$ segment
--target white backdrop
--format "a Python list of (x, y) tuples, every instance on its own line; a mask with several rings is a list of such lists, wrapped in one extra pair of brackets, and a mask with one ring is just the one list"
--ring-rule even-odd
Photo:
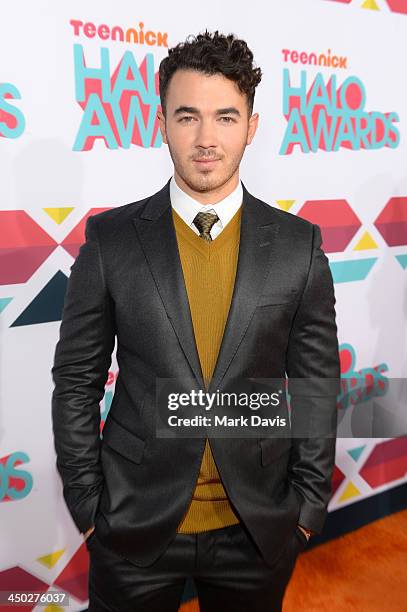
[[(159, 35), (170, 46), (206, 28), (236, 34), (247, 41), (264, 76), (256, 92), (254, 112), (260, 112), (259, 129), (251, 146), (247, 148), (239, 174), (250, 192), (272, 205), (305, 217), (320, 225), (335, 282), (338, 327), (344, 380), (351, 371), (373, 376), (376, 390), (380, 381), (406, 377), (407, 157), (406, 131), (407, 89), (403, 59), (407, 56), (407, 18), (397, 1), (341, 2), (318, 0), (276, 0), (270, 3), (205, 2), (201, 11), (187, 1), (142, 3), (96, 1), (55, 3), (37, 0), (4, 6), (0, 23), (0, 254), (0, 322), (2, 334), (0, 372), (0, 588), (6, 578), (22, 588), (34, 579), (44, 588), (53, 583), (71, 592), (71, 610), (81, 610), (86, 593), (71, 586), (71, 578), (87, 572), (83, 542), (65, 507), (55, 461), (51, 428), (51, 366), (60, 323), (61, 301), (73, 261), (83, 237), (86, 215), (143, 198), (161, 188), (173, 172), (168, 147), (152, 137), (143, 143), (113, 148), (101, 137), (85, 141), (89, 150), (82, 150), (81, 137), (92, 128), (85, 122), (88, 103), (102, 110), (100, 80), (87, 83), (93, 95), (84, 102), (76, 100), (81, 81), (79, 64), (82, 51), (87, 68), (100, 68), (102, 60), (110, 62), (108, 85), (119, 63), (131, 59), (136, 67), (147, 61), (144, 119), (157, 111), (158, 90), (154, 86), (154, 75), (168, 48), (163, 46), (103, 39), (114, 26), (152, 32), (150, 42)], [(353, 145), (306, 153), (298, 143), (283, 155), (282, 146), (289, 125), (283, 111), (284, 70), (288, 70), (291, 86), (300, 87), (302, 70), (308, 92), (318, 73), (325, 84), (335, 76), (338, 89), (351, 76), (359, 86), (349, 90), (349, 101), (356, 100), (361, 87), (366, 95), (364, 113), (378, 112), (388, 123), (387, 146), (371, 144), (381, 138), (380, 119), (365, 133), (369, 146), (357, 149), (361, 134), (355, 131)], [(339, 439), (331, 511), (405, 482), (407, 453), (405, 439)], [(305, 63), (310, 54), (342, 57), (342, 68)], [(111, 402), (117, 368), (114, 357), (101, 411), (103, 419)], [(102, 126), (105, 135), (114, 133), (123, 113)], [(355, 121), (355, 115), (343, 113), (342, 120)], [(74, 65), (74, 45), (78, 45), (78, 65)], [(70, 20), (91, 24), (74, 28)]]

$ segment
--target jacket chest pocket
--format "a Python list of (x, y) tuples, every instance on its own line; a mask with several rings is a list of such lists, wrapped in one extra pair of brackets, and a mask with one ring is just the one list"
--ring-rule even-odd
[(259, 307), (273, 305), (285, 305), (294, 304), (298, 300), (299, 294), (299, 290), (296, 288), (287, 288), (281, 289), (275, 291), (263, 292), (260, 297), (256, 307)]

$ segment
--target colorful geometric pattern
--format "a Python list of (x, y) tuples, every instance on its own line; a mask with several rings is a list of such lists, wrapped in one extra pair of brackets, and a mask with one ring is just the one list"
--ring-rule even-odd
[(74, 207), (60, 207), (56, 208), (54, 207), (52, 208), (43, 208), (44, 212), (59, 225), (61, 224), (74, 209)]
[(295, 200), (277, 200), (276, 202), (279, 207), (286, 212), (289, 211), (294, 204), (295, 202)]
[(367, 250), (374, 249), (378, 248), (378, 245), (371, 235), (368, 231), (365, 231), (362, 236), (357, 243), (353, 248), (354, 251)]
[(68, 280), (67, 276), (59, 270), (48, 282), (32, 301), (30, 302), (24, 310), (9, 327), (16, 327), (54, 321), (60, 321), (62, 317), (63, 306)]
[[(370, 451), (367, 451), (367, 445), (360, 445), (352, 449), (348, 449), (347, 454), (356, 462), (361, 463), (358, 472), (358, 476), (362, 478), (369, 487), (373, 490), (405, 477), (407, 473), (407, 436), (402, 436), (381, 442), (378, 442)], [(345, 486), (335, 503), (345, 502), (365, 494), (352, 479), (348, 479)], [(333, 476), (333, 495), (345, 479), (344, 475), (339, 469), (337, 465), (335, 465)], [(365, 453), (365, 458), (361, 459)]]
[[(55, 579), (47, 581), (39, 578), (32, 573), (18, 566), (6, 569), (0, 573), (0, 591), (8, 591), (12, 590), (21, 591), (38, 591), (45, 593), (52, 587), (68, 594), (83, 603), (88, 600), (88, 587), (89, 555), (84, 541), (75, 553), (67, 562)], [(42, 568), (52, 569), (65, 551), (57, 550), (59, 551), (49, 553), (42, 557), (37, 558), (37, 562), (41, 564)], [(15, 609), (15, 606), (3, 607), (2, 605), (1, 609), (8, 610)], [(32, 606), (18, 608), (28, 610), (32, 609)], [(48, 559), (45, 563), (43, 559)]]
[(28, 281), (34, 273), (57, 247), (56, 241), (50, 236), (23, 210), (14, 210), (10, 211), (0, 211), (0, 255), (2, 263), (0, 270), (0, 284), (4, 285), (24, 283)]
[(381, 212), (374, 223), (375, 226), (385, 241), (387, 245), (391, 247), (396, 246), (403, 246), (407, 244), (407, 197), (391, 197)]
[(91, 208), (88, 212), (81, 220), (66, 237), (61, 244), (68, 253), (74, 258), (76, 258), (78, 254), (80, 246), (84, 242), (85, 238), (85, 229), (87, 218), (93, 214), (97, 214), (106, 210), (108, 210), (112, 207), (106, 207), (102, 208)]
[[(407, 14), (407, 0), (385, 0), (391, 11), (398, 13)], [(364, 0), (360, 6), (363, 9), (378, 10), (379, 12), (380, 8), (375, 0)], [(330, 1), (342, 3), (346, 4), (350, 4), (353, 0), (328, 0)]]
[(376, 444), (374, 448), (366, 460), (359, 473), (369, 485), (373, 489), (374, 489), (393, 481), (404, 477), (407, 473), (407, 436), (402, 436), (397, 438), (392, 439)]
[(362, 226), (361, 222), (346, 200), (342, 199), (336, 200), (307, 200), (297, 214), (301, 217), (320, 226), (323, 238), (322, 247), (325, 253), (336, 252), (341, 252), (345, 250), (358, 230)]
[(60, 549), (58, 550), (53, 552), (39, 557), (38, 556), (37, 561), (49, 569), (53, 568), (65, 552), (65, 549)]
[(337, 261), (329, 263), (334, 283), (338, 283), (358, 281), (364, 280), (367, 276), (376, 262), (378, 258), (367, 258), (365, 259), (346, 261)]
[(88, 582), (89, 560), (89, 554), (85, 542), (82, 542), (77, 550), (53, 582), (53, 586), (58, 588), (72, 595), (81, 601), (86, 601), (88, 598)]
[[(0, 591), (37, 591), (45, 594), (48, 590), (50, 585), (43, 580), (20, 567), (16, 566), (0, 572)], [(2, 611), (7, 610), (11, 612), (13, 610), (31, 610), (33, 606), (26, 606), (22, 607), (13, 605), (7, 605), (5, 606), (1, 606)]]
[(358, 461), (358, 460), (365, 449), (366, 447), (366, 445), (361, 445), (363, 446), (357, 447), (355, 448), (347, 451), (350, 456), (355, 460), (353, 461)]
[(365, 0), (361, 6), (361, 8), (365, 9), (374, 10), (380, 10), (375, 0)]
[(14, 298), (10, 297), (2, 297), (4, 298), (0, 298), (0, 313), (3, 311), (12, 300)]
[[(57, 247), (58, 243), (42, 229), (38, 223), (22, 210), (0, 212), (0, 222), (3, 230), (0, 236), (0, 254), (3, 264), (0, 270), (0, 285), (26, 283)], [(362, 222), (345, 199), (334, 199), (330, 200), (307, 200), (295, 214), (320, 226), (323, 240), (322, 247), (325, 253), (344, 252), (362, 226)], [(68, 278), (62, 271), (57, 271), (48, 282), (11, 324), (14, 327), (61, 320), (62, 311)], [(388, 247), (407, 247), (407, 197), (391, 197), (375, 221), (374, 226)], [(330, 261), (330, 267), (334, 283), (362, 281), (367, 277), (379, 257), (360, 258), (349, 258), (338, 261)], [(60, 245), (75, 259), (85, 238), (85, 228), (87, 217), (112, 208), (113, 207), (91, 208), (64, 239)], [(360, 238), (352, 248), (354, 253), (369, 250), (378, 249), (378, 243), (369, 231), (364, 231)], [(73, 207), (53, 207), (42, 209), (59, 225), (72, 214)], [(283, 210), (288, 211), (295, 205), (295, 200), (276, 200), (276, 205)], [(395, 257), (402, 269), (407, 269), (407, 253), (396, 253)], [(0, 313), (4, 311), (14, 296), (5, 296), (0, 299)]]
[(346, 478), (345, 474), (341, 471), (339, 467), (335, 464), (331, 482), (332, 484), (332, 495), (336, 494), (335, 493)]
[(353, 499), (361, 495), (361, 492), (357, 486), (351, 481), (349, 481), (346, 485), (343, 491), (338, 500), (340, 502), (349, 501), (347, 500)]
[(406, 0), (386, 0), (387, 3), (391, 11), (399, 13), (407, 14), (407, 4)]
[(400, 264), (403, 269), (406, 269), (407, 265), (407, 254), (404, 254), (400, 255), (396, 255), (396, 259)]
[[(56, 590), (61, 591), (74, 598), (81, 604), (85, 604), (88, 600), (89, 558), (89, 554), (85, 542), (82, 542), (70, 559), (66, 559), (64, 565), (56, 578), (47, 581), (18, 566), (9, 568), (0, 572), (0, 591), (37, 591), (44, 594)], [(41, 564), (42, 568), (52, 570), (55, 566), (67, 553), (67, 549), (60, 549), (37, 558), (36, 561)], [(188, 580), (182, 598), (184, 604), (192, 599), (196, 594), (193, 583)], [(60, 608), (56, 605), (44, 607), (39, 609), (50, 612), (62, 611), (67, 609), (66, 607)], [(1, 610), (10, 611), (15, 610), (16, 606), (1, 606)], [(33, 606), (19, 606), (18, 610), (27, 611), (33, 609)]]
[[(364, 496), (378, 487), (405, 478), (407, 471), (407, 436), (389, 439), (384, 442), (372, 440), (368, 443), (355, 443), (355, 447), (346, 449), (347, 454), (356, 465), (354, 469), (350, 468), (345, 456), (342, 466), (343, 471), (335, 464), (332, 481), (333, 485), (333, 497), (340, 486), (340, 494), (335, 500), (335, 504), (352, 501), (358, 497)], [(368, 399), (372, 399), (375, 395), (381, 396), (386, 387), (384, 373), (389, 369), (385, 363), (374, 365), (360, 369), (356, 369), (356, 353), (354, 347), (348, 343), (341, 343), (339, 349), (342, 390), (338, 403), (338, 409), (345, 410), (357, 402), (360, 406)], [(354, 397), (354, 401), (344, 401), (344, 397), (349, 396), (350, 390), (354, 389), (365, 387), (366, 392), (365, 396), (361, 393)]]

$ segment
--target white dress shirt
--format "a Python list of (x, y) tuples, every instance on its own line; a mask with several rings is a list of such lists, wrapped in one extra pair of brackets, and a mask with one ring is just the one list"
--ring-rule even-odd
[(170, 182), (170, 196), (171, 204), (175, 211), (194, 232), (199, 235), (199, 231), (193, 222), (196, 215), (200, 212), (208, 212), (217, 214), (219, 220), (213, 225), (210, 233), (212, 238), (215, 239), (227, 225), (242, 204), (243, 194), (242, 186), (240, 179), (237, 188), (223, 199), (215, 204), (209, 204), (203, 205), (181, 189), (176, 182), (173, 175)]

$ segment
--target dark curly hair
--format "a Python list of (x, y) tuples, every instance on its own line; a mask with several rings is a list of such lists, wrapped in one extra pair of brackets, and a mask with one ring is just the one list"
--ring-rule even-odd
[(159, 68), (159, 84), (161, 105), (164, 116), (166, 116), (166, 97), (169, 84), (174, 73), (180, 69), (192, 69), (208, 75), (220, 74), (237, 83), (241, 92), (246, 94), (247, 98), (249, 117), (251, 116), (253, 109), (255, 89), (261, 80), (262, 75), (261, 68), (253, 66), (253, 54), (244, 40), (238, 39), (232, 34), (227, 35), (219, 34), (218, 29), (212, 34), (206, 31), (195, 36), (189, 35), (186, 40), (169, 49), (168, 54), (161, 62)]

